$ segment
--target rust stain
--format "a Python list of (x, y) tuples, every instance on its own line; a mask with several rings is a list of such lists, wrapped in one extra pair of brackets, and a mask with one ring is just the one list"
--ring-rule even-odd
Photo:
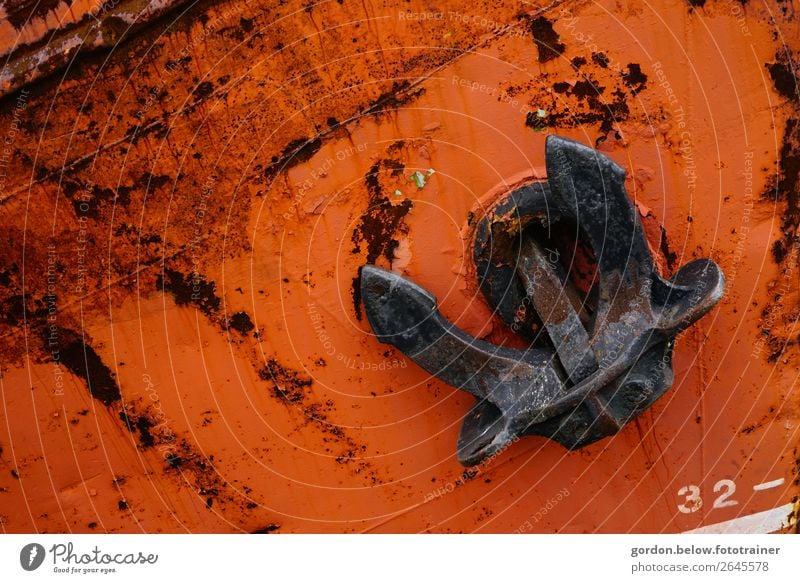
[[(370, 168), (364, 179), (368, 195), (367, 207), (363, 212), (357, 227), (353, 230), (351, 238), (353, 245), (352, 254), (362, 253), (362, 245), (366, 250), (366, 263), (375, 264), (379, 257), (384, 257), (390, 264), (394, 259), (394, 252), (398, 245), (397, 234), (407, 229), (404, 224), (404, 219), (413, 207), (413, 202), (407, 198), (402, 198), (402, 191), (397, 187), (406, 188), (407, 181), (402, 181), (405, 166), (397, 160), (385, 159), (377, 162)], [(361, 320), (360, 273), (352, 282), (352, 296), (356, 317)], [(391, 182), (389, 186), (382, 185), (382, 177), (385, 182)], [(397, 195), (388, 193), (401, 193)]]

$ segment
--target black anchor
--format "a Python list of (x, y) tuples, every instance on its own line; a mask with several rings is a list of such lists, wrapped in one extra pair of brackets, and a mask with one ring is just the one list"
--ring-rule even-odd
[[(664, 394), (673, 383), (672, 352), (674, 336), (708, 312), (724, 294), (724, 275), (716, 263), (705, 258), (682, 266), (669, 281), (658, 274), (637, 215), (624, 187), (625, 171), (613, 161), (586, 146), (558, 136), (548, 136), (546, 143), (547, 180), (528, 183), (508, 194), (476, 227), (474, 258), (482, 292), (506, 323), (531, 339), (530, 349), (520, 349), (498, 346), (473, 337), (451, 324), (437, 310), (435, 297), (409, 279), (368, 264), (361, 269), (361, 292), (368, 320), (379, 340), (397, 347), (429, 373), (455, 387), (473, 394), (479, 400), (464, 419), (457, 445), (459, 462), (473, 467), (523, 435), (542, 435), (573, 450), (615, 433)], [(548, 249), (534, 233), (566, 228), (592, 254), (595, 272), (589, 292), (581, 299), (570, 282), (569, 273), (551, 256), (559, 251)]]

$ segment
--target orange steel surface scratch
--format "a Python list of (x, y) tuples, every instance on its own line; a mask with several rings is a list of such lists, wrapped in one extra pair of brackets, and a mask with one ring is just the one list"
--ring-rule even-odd
[[(438, 8), (419, 2), (250, 2), (202, 3), (163, 17), (104, 53), (88, 52), (67, 68), (6, 96), (0, 109), (0, 138), (5, 149), (0, 186), (0, 336), (0, 528), (10, 532), (679, 532), (796, 502), (799, 491), (798, 410), (798, 173), (800, 169), (800, 102), (787, 78), (800, 57), (799, 21), (790, 2), (708, 2), (700, 8), (676, 0), (527, 3), (453, 0)], [(696, 257), (709, 257), (720, 263), (729, 281), (721, 304), (676, 341), (674, 386), (657, 404), (615, 436), (572, 453), (543, 438), (523, 438), (487, 464), (465, 474), (454, 454), (459, 425), (474, 399), (427, 375), (399, 352), (376, 341), (353, 293), (353, 280), (367, 259), (408, 276), (437, 296), (442, 314), (471, 334), (499, 343), (520, 342), (489, 309), (475, 283), (468, 217), (478, 215), (520, 178), (543, 175), (545, 134), (562, 134), (595, 147), (622, 165), (651, 246), (664, 274)], [(759, 492), (752, 486), (781, 478), (783, 485)], [(427, 176), (422, 189), (408, 178), (416, 170)], [(702, 503), (678, 492), (696, 485)], [(1, 27), (5, 48), (15, 30)]]

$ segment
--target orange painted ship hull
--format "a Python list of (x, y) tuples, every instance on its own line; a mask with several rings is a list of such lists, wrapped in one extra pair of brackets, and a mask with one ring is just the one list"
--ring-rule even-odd
[[(772, 510), (769, 530), (794, 530), (800, 489), (798, 439), (798, 177), (800, 106), (790, 70), (800, 48), (797, 19), (789, 3), (685, 2), (570, 3), (542, 6), (452, 1), (443, 9), (396, 2), (275, 6), (267, 1), (197, 6), (180, 18), (161, 20), (105, 54), (92, 53), (68, 69), (5, 96), (0, 129), (10, 148), (0, 198), (3, 360), (0, 384), (0, 516), (3, 532), (682, 532)], [(372, 334), (355, 285), (360, 265), (373, 263), (406, 275), (436, 295), (441, 313), (473, 336), (518, 346), (521, 341), (492, 312), (476, 286), (469, 221), (522, 179), (544, 176), (544, 137), (555, 132), (596, 148), (627, 170), (627, 186), (664, 276), (698, 256), (715, 259), (728, 277), (724, 300), (676, 341), (674, 386), (654, 406), (614, 436), (573, 452), (539, 437), (525, 437), (483, 465), (465, 470), (454, 457), (459, 425), (475, 399), (430, 376)], [(434, 169), (421, 188), (408, 176)]]

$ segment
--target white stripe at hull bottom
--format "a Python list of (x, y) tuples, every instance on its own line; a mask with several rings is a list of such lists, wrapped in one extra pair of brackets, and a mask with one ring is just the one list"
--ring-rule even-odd
[(702, 527), (684, 532), (688, 534), (762, 534), (774, 532), (789, 526), (789, 516), (793, 509), (793, 504), (789, 503), (785, 505), (769, 510)]

